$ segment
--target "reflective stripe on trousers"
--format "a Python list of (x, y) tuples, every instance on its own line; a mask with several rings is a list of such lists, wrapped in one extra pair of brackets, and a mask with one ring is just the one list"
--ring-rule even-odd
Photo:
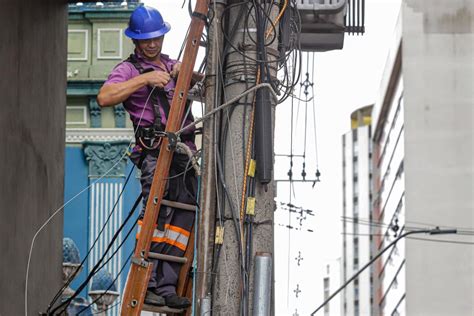
[[(165, 224), (165, 231), (161, 231), (157, 229), (155, 223), (155, 228), (153, 233), (152, 242), (158, 243), (163, 242), (176, 247), (184, 251), (185, 251), (189, 240), (190, 232), (187, 231), (179, 227), (168, 224)], [(138, 228), (136, 236), (138, 240), (139, 236), (143, 222), (140, 219), (138, 222)]]

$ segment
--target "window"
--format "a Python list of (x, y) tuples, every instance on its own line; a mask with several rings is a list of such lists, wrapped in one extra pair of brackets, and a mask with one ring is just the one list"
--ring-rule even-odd
[(123, 39), (122, 34), (122, 29), (116, 28), (103, 28), (97, 30), (97, 59), (122, 59), (122, 43)]
[(71, 28), (68, 32), (67, 61), (88, 61), (88, 30), (75, 29), (71, 30)]
[[(324, 300), (326, 300), (329, 298), (330, 294), (330, 280), (327, 276), (323, 281), (324, 285)], [(325, 315), (329, 315), (329, 304), (325, 304), (324, 309), (324, 313)]]
[(66, 125), (83, 125), (87, 124), (87, 110), (85, 106), (67, 106), (66, 109)]
[(354, 143), (357, 142), (358, 138), (358, 131), (357, 129), (353, 129), (352, 132), (352, 139)]
[[(327, 291), (325, 290), (329, 291), (329, 277), (325, 277), (323, 283), (324, 281), (324, 290)], [(326, 296), (325, 299), (327, 298)]]
[(401, 177), (404, 171), (404, 161), (402, 160), (398, 168), (397, 172), (396, 177), (399, 178)]

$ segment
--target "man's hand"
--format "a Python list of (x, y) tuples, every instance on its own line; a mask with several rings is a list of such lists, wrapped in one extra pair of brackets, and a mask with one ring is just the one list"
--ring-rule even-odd
[(179, 63), (178, 61), (175, 65), (174, 63), (172, 70), (170, 74), (172, 78), (176, 78), (178, 75), (180, 71), (181, 65), (180, 61)]
[(162, 88), (169, 82), (170, 78), (170, 74), (160, 71), (150, 71), (152, 72), (148, 72), (141, 75), (146, 81), (148, 86), (155, 86), (159, 88)]

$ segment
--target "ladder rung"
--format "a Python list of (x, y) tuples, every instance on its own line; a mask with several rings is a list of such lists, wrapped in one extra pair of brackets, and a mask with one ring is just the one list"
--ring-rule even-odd
[(169, 314), (174, 313), (179, 314), (185, 311), (183, 310), (185, 309), (178, 309), (172, 308), (165, 306), (156, 306), (152, 305), (144, 304), (142, 310), (143, 311), (147, 311), (157, 313)]
[(178, 263), (183, 264), (187, 263), (187, 258), (185, 257), (180, 257), (168, 255), (157, 253), (149, 252), (148, 255), (149, 258), (161, 260), (165, 261), (174, 262)]
[(179, 202), (172, 201), (166, 200), (163, 199), (161, 203), (163, 205), (181, 209), (191, 211), (195, 212), (194, 211), (196, 210), (196, 206), (195, 205), (187, 204)]

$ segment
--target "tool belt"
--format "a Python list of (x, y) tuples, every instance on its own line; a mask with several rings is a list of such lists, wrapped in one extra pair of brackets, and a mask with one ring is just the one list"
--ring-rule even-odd
[[(161, 144), (162, 138), (168, 135), (161, 129), (157, 129), (153, 126), (146, 127), (142, 126), (134, 126), (136, 143), (140, 145), (144, 149), (149, 151), (153, 150), (157, 150)], [(194, 144), (195, 138), (194, 132), (187, 134), (181, 134), (179, 138), (180, 142), (193, 142)]]
[(154, 150), (158, 149), (162, 141), (162, 137), (167, 135), (161, 130), (157, 130), (154, 126), (147, 127), (141, 126), (134, 126), (134, 130), (136, 131), (135, 136), (136, 144), (140, 145), (143, 149), (150, 150)]

